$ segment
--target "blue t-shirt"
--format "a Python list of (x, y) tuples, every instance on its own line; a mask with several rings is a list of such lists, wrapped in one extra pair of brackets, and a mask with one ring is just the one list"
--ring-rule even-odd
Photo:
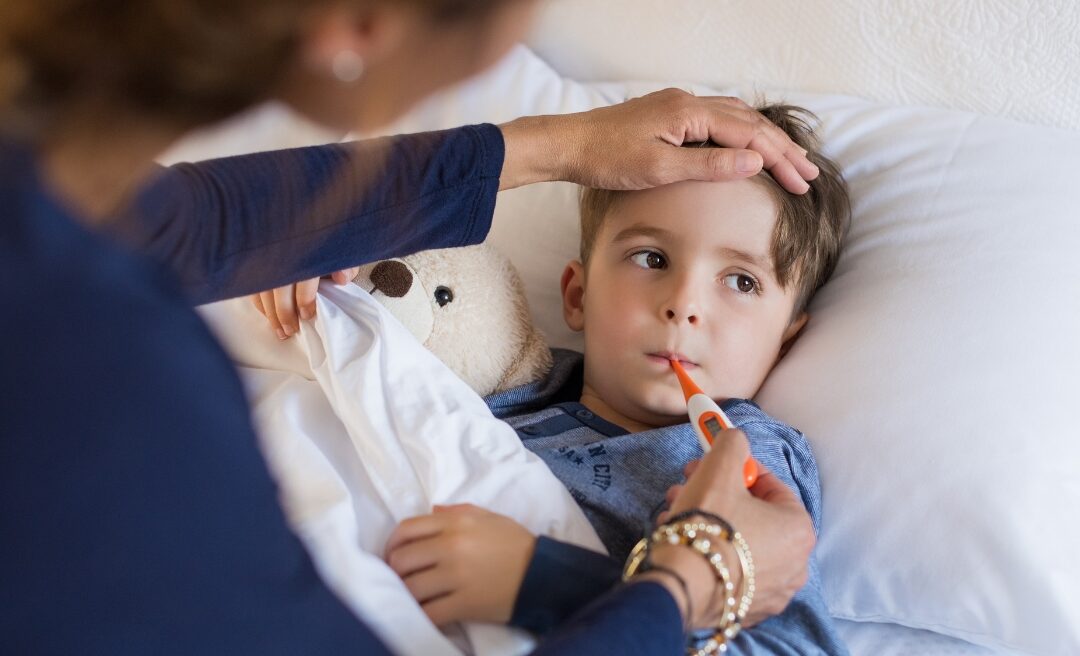
[[(8, 654), (388, 654), (384, 644), (324, 586), (299, 540), (288, 529), (256, 440), (242, 386), (229, 360), (191, 305), (242, 295), (367, 262), (422, 250), (477, 243), (488, 233), (503, 161), (503, 141), (498, 127), (487, 125), (383, 140), (247, 155), (164, 169), (127, 212), (92, 232), (44, 188), (31, 147), (0, 140), (0, 445), (0, 610), (0, 644)], [(646, 653), (679, 653), (679, 613), (672, 597), (659, 585), (628, 586), (588, 609), (536, 653), (596, 653), (603, 645)]]
[[(632, 434), (594, 414), (579, 402), (582, 389), (584, 357), (576, 352), (553, 348), (554, 366), (544, 379), (489, 396), (486, 400), (493, 413), (513, 426), (527, 448), (543, 459), (579, 503), (611, 555), (605, 559), (585, 550), (544, 538), (538, 541), (536, 553), (525, 578), (514, 611), (514, 624), (540, 632), (557, 623), (567, 611), (619, 580), (622, 564), (633, 545), (655, 526), (656, 515), (663, 509), (667, 488), (684, 481), (683, 468), (691, 460), (702, 457), (701, 447), (689, 422)], [(751, 401), (732, 399), (722, 404), (725, 414), (746, 434), (754, 457), (800, 497), (818, 531), (821, 517), (821, 492), (816, 463), (807, 441), (799, 431), (770, 417)], [(847, 654), (833, 626), (822, 596), (820, 573), (816, 561), (811, 559), (807, 584), (798, 592), (784, 612), (740, 634), (728, 649), (734, 654)]]

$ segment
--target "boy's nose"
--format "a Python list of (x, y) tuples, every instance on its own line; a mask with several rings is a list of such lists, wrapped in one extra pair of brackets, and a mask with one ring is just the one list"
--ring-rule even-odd
[(667, 321), (679, 324), (686, 323), (692, 325), (698, 324), (701, 318), (699, 302), (703, 290), (699, 288), (698, 278), (693, 271), (687, 270), (680, 275), (669, 278), (669, 285), (666, 290), (667, 296), (660, 307), (663, 318)]
[(667, 320), (677, 322), (675, 323), (680, 323), (684, 321), (691, 324), (698, 323), (698, 314), (691, 312), (680, 312), (674, 309), (670, 308), (666, 310)]
[(680, 323), (684, 321), (692, 325), (698, 322), (698, 314), (691, 309), (686, 310), (672, 306), (669, 306), (665, 311), (665, 315), (668, 320)]

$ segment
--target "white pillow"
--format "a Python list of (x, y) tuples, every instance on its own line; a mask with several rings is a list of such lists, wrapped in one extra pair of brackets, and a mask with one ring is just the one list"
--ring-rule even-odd
[[(808, 107), (822, 118), (827, 152), (843, 166), (853, 193), (854, 224), (835, 275), (811, 304), (812, 321), (793, 350), (774, 372), (757, 398), (766, 410), (805, 431), (815, 447), (824, 486), (824, 526), (818, 549), (831, 613), (850, 620), (889, 622), (939, 632), (997, 649), (1049, 654), (1080, 652), (1080, 529), (1067, 509), (1080, 507), (1080, 429), (1070, 412), (1080, 391), (1080, 228), (1074, 177), (1080, 170), (1080, 134), (944, 110), (882, 106), (845, 96), (772, 95)], [(491, 240), (521, 269), (535, 317), (553, 344), (580, 348), (580, 339), (562, 325), (557, 276), (579, 246), (575, 187), (557, 183), (501, 193)], [(644, 84), (584, 85), (566, 80), (522, 47), (494, 71), (419, 108), (394, 129), (405, 132), (479, 121), (504, 121), (519, 115), (578, 111), (668, 85)]]

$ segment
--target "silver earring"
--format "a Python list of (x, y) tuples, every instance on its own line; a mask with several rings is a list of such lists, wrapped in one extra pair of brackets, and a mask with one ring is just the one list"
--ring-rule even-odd
[(350, 49), (343, 49), (334, 56), (331, 65), (331, 70), (335, 78), (344, 83), (354, 83), (362, 76), (364, 69), (364, 64), (363, 60), (358, 53)]

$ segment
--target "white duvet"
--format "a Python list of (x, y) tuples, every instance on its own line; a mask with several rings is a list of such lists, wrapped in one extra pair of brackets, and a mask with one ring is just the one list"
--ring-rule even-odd
[(479, 397), (421, 345), (394, 317), (356, 285), (341, 287), (323, 281), (315, 320), (304, 323), (298, 336), (280, 343), (247, 299), (239, 299), (202, 307), (202, 312), (239, 366), (252, 404), (264, 454), (277, 481), (288, 520), (309, 549), (325, 581), (400, 654), (439, 654), (469, 651), (479, 654), (509, 654), (526, 652), (532, 643), (524, 633), (498, 626), (473, 624), (444, 635), (427, 619), (400, 580), (382, 560), (383, 545), (398, 521), (431, 511), (433, 504), (471, 503), (508, 515), (533, 531), (603, 551), (601, 543), (570, 495), (539, 459), (526, 451), (512, 429), (493, 417)]

